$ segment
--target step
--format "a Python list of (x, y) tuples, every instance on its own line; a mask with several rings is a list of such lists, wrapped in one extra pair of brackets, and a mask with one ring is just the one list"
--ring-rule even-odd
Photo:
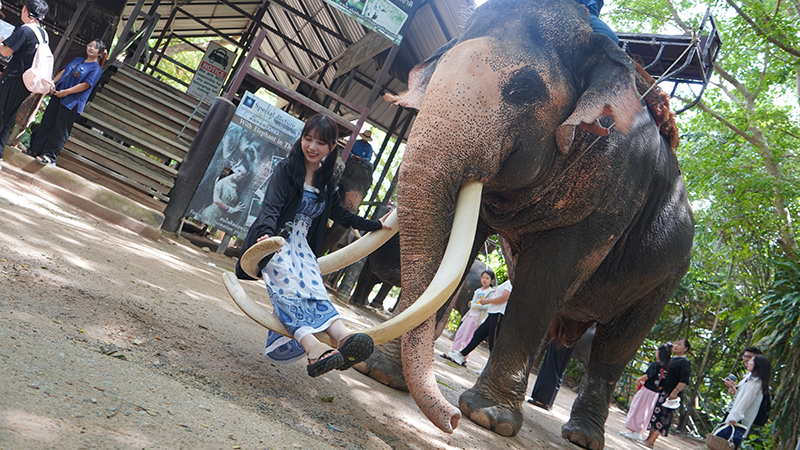
[(175, 179), (178, 175), (178, 170), (159, 161), (138, 150), (119, 143), (97, 131), (81, 125), (76, 125), (73, 129), (72, 133), (70, 137), (74, 136), (94, 147), (101, 148), (105, 148), (108, 152), (116, 154), (118, 158), (129, 161), (133, 165), (143, 167), (150, 172), (154, 173), (165, 179)]
[[(198, 105), (199, 101), (180, 95), (179, 91), (173, 89), (169, 90), (154, 84), (149, 84), (140, 79), (129, 74), (125, 71), (116, 73), (111, 79), (109, 83), (119, 83), (127, 86), (142, 94), (146, 95), (152, 98), (167, 99), (173, 106), (184, 108), (187, 118)], [(200, 119), (204, 118), (208, 109), (201, 105), (196, 114)]]
[[(119, 97), (113, 98), (101, 92), (94, 97), (92, 104), (96, 104), (110, 110), (115, 111), (119, 114), (127, 116), (131, 121), (135, 122), (148, 123), (163, 131), (162, 136), (176, 138), (181, 132), (182, 125), (179, 127), (173, 119), (169, 117), (169, 123), (159, 120), (165, 116), (146, 108), (140, 104), (133, 105), (121, 102)], [(190, 124), (183, 131), (181, 138), (192, 142), (198, 130), (198, 129)]]
[[(135, 86), (128, 83), (121, 79), (112, 78), (112, 80), (104, 86), (103, 92), (108, 91), (114, 92), (110, 96), (115, 96), (135, 102), (167, 118), (163, 121), (169, 120), (183, 124), (191, 117), (192, 110), (170, 101), (166, 98), (142, 92)], [(199, 127), (204, 117), (199, 115), (195, 115), (190, 122), (193, 126)]]
[(108, 139), (100, 140), (91, 131), (87, 133), (81, 132), (71, 134), (66, 144), (66, 148), (70, 148), (73, 152), (90, 158), (99, 163), (152, 188), (160, 192), (167, 193), (173, 185), (176, 177), (166, 176), (150, 169), (152, 165), (146, 162), (142, 163), (132, 159), (126, 153), (118, 154), (118, 149), (113, 146), (104, 144), (116, 143)]
[(142, 191), (148, 194), (162, 198), (166, 198), (171, 188), (154, 183), (152, 179), (140, 175), (127, 166), (118, 164), (113, 161), (90, 149), (83, 143), (73, 139), (65, 144), (64, 149), (69, 151), (73, 158), (80, 156), (102, 167), (119, 175), (119, 180), (125, 180), (127, 184), (138, 188), (140, 184), (145, 187)]
[[(158, 117), (157, 121), (166, 124), (170, 123), (177, 127), (182, 128), (186, 123), (188, 116), (181, 117), (182, 112), (174, 109), (169, 106), (164, 107), (162, 102), (151, 103), (143, 102), (137, 93), (127, 86), (110, 83), (105, 85), (102, 91), (97, 94), (96, 98), (101, 96), (129, 109), (134, 109), (143, 114)], [(189, 123), (186, 130), (192, 130), (192, 136), (196, 135), (201, 123), (201, 119), (195, 115)]]
[(146, 206), (162, 212), (167, 205), (158, 200), (168, 201), (168, 197), (156, 192), (151, 191), (146, 187), (124, 177), (119, 174), (65, 148), (59, 157), (58, 165), (63, 168), (134, 200)]
[[(154, 87), (161, 91), (178, 97), (194, 107), (198, 104), (199, 100), (178, 88), (176, 88), (153, 76), (137, 70), (127, 65), (123, 65), (117, 73), (123, 72), (128, 77), (136, 79), (139, 83)], [(207, 100), (199, 109), (204, 117), (211, 105)]]
[[(84, 117), (92, 128), (96, 128), (102, 131), (110, 134), (120, 139), (125, 142), (136, 145), (145, 144), (138, 140), (137, 137), (127, 132), (100, 118), (84, 114)], [(146, 153), (159, 157), (163, 162), (167, 160), (172, 160), (180, 164), (183, 160), (183, 155), (178, 155), (156, 147), (148, 146), (145, 148), (137, 147)]]
[(89, 118), (98, 118), (107, 122), (112, 123), (116, 122), (116, 126), (140, 138), (133, 142), (128, 142), (134, 144), (144, 141), (147, 145), (155, 147), (162, 146), (172, 150), (176, 154), (184, 155), (189, 151), (189, 146), (175, 137), (168, 138), (154, 131), (145, 123), (138, 123), (128, 120), (103, 106), (93, 102), (86, 105), (83, 116)]

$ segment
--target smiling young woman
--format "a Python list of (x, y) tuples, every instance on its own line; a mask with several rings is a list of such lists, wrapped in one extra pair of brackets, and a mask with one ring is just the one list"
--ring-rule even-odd
[(102, 67), (107, 57), (105, 45), (101, 40), (95, 39), (86, 46), (86, 58), (78, 57), (69, 62), (53, 79), (54, 84), (51, 88), (51, 93), (50, 101), (38, 128), (31, 138), (31, 146), (22, 153), (35, 157), (42, 165), (55, 165), (57, 158), (68, 138), (74, 123), (82, 112), (93, 89), (102, 75)]
[[(309, 119), (287, 158), (278, 164), (271, 175), (260, 213), (248, 232), (242, 250), (242, 255), (255, 244), (279, 235), (286, 236), (283, 249), (265, 258), (258, 264), (259, 274), (264, 279), (275, 314), (294, 339), (283, 336), (273, 331), (269, 331), (265, 355), (274, 362), (285, 363), (307, 356), (308, 360), (307, 373), (314, 378), (335, 369), (344, 370), (368, 358), (373, 351), (373, 340), (366, 334), (349, 332), (334, 307), (323, 284), (318, 259), (323, 235), (329, 218), (348, 228), (371, 231), (389, 227), (380, 220), (367, 220), (345, 209), (341, 204), (333, 173), (337, 157), (338, 127), (332, 119), (324, 115), (315, 115)], [(314, 333), (326, 332), (338, 346), (333, 348), (319, 341)], [(242, 269), (241, 257), (235, 269), (239, 278), (254, 279)]]

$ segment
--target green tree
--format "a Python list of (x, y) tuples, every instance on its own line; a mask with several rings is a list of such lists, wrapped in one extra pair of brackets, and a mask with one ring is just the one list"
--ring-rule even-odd
[[(688, 410), (680, 420), (685, 425), (691, 414), (700, 434), (719, 421), (729, 399), (718, 381), (729, 372), (740, 371), (739, 351), (753, 342), (763, 346), (777, 370), (773, 385), (777, 393), (771, 430), (781, 448), (793, 449), (797, 442), (796, 417), (781, 415), (780, 411), (797, 411), (798, 398), (797, 380), (790, 375), (797, 370), (797, 330), (787, 325), (786, 316), (794, 327), (799, 315), (786, 315), (798, 309), (790, 290), (800, 287), (798, 274), (785, 267), (797, 264), (797, 241), (792, 219), (798, 212), (798, 163), (795, 149), (799, 139), (797, 92), (800, 81), (799, 19), (800, 3), (796, 0), (737, 1), (723, 0), (711, 6), (723, 43), (712, 80), (701, 102), (678, 119), (683, 141), (677, 151), (697, 221), (692, 267), (649, 337), (656, 343), (682, 336), (691, 338), (695, 352), (695, 380)], [(698, 25), (707, 4), (693, 0), (617, 0), (603, 15), (620, 31), (666, 34), (691, 33)], [(689, 101), (678, 94), (673, 102)], [(700, 407), (694, 411), (695, 397)]]

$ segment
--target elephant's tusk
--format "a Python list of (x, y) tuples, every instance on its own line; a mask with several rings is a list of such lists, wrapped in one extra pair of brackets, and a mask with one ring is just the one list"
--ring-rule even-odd
[(274, 236), (255, 243), (243, 254), (240, 261), (240, 265), (244, 272), (254, 278), (261, 278), (259, 263), (267, 256), (282, 248), (285, 243), (285, 239), (280, 236)]
[(352, 264), (366, 256), (381, 246), (391, 238), (398, 231), (397, 213), (394, 209), (391, 214), (386, 219), (385, 224), (392, 228), (391, 230), (382, 229), (370, 232), (351, 244), (337, 251), (325, 256), (319, 258), (319, 264), (322, 276), (339, 270)]
[(482, 183), (476, 181), (465, 183), (460, 190), (448, 245), (438, 270), (430, 284), (418, 300), (400, 314), (381, 324), (363, 331), (371, 336), (376, 344), (387, 342), (413, 329), (430, 317), (449, 299), (457, 287), (466, 268), (471, 250), (471, 245), (464, 245), (465, 241), (472, 242), (476, 233), (482, 190)]
[[(395, 317), (381, 324), (361, 331), (371, 336), (375, 344), (387, 342), (411, 330), (435, 313), (454, 292), (466, 268), (471, 246), (462, 244), (467, 236), (471, 242), (476, 233), (482, 188), (482, 182), (470, 182), (463, 185), (460, 190), (453, 224), (447, 248), (439, 268), (430, 285), (414, 304)], [(251, 299), (247, 295), (235, 275), (227, 272), (222, 275), (224, 283), (233, 299), (246, 315), (261, 325), (273, 331), (291, 337), (277, 318)], [(383, 239), (383, 235), (389, 235), (376, 246), (382, 245), (395, 231), (379, 230), (368, 234), (355, 243), (333, 254), (338, 254), (364, 241)], [(328, 261), (326, 269), (322, 269), (323, 260), (331, 256), (320, 258), (320, 266), (323, 274), (338, 270), (365, 256), (352, 252), (344, 257), (353, 261), (339, 267)], [(397, 212), (393, 211), (386, 222), (395, 230), (397, 226)], [(326, 333), (320, 333), (315, 335), (330, 345), (334, 345)], [(376, 244), (367, 241), (366, 247)]]
[[(293, 337), (280, 322), (278, 318), (269, 312), (249, 297), (239, 281), (233, 273), (225, 272), (222, 277), (224, 285), (235, 302), (245, 314), (259, 324), (271, 330), (288, 337)], [(336, 344), (327, 333), (316, 333), (315, 336), (321, 341), (336, 348)]]

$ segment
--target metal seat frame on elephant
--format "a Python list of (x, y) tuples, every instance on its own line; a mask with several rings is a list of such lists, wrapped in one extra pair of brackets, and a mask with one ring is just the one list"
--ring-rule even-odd
[[(661, 84), (667, 82), (674, 83), (669, 96), (674, 97), (681, 85), (687, 85), (694, 97), (681, 108), (676, 110), (675, 115), (680, 114), (698, 103), (703, 95), (714, 69), (714, 65), (722, 44), (715, 21), (709, 9), (707, 9), (699, 27), (693, 35), (667, 35), (632, 33), (617, 33), (622, 49)], [(699, 86), (699, 91), (695, 93), (691, 86)]]

